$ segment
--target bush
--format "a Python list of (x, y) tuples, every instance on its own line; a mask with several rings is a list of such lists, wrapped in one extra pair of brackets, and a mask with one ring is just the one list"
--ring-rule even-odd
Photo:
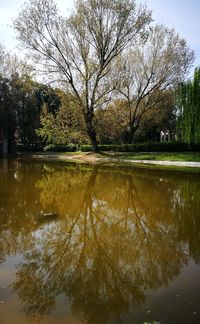
[(80, 148), (82, 152), (91, 152), (92, 150), (92, 146), (90, 145), (81, 145)]
[[(156, 142), (148, 142), (150, 143), (133, 144), (113, 145), (99, 145), (99, 150), (101, 151), (105, 151), (126, 152), (179, 152), (196, 151), (200, 151), (200, 145), (195, 144), (191, 144), (188, 148), (188, 144), (184, 143), (174, 142), (162, 142), (164, 143)], [(92, 150), (92, 146), (90, 145), (81, 145), (81, 151), (84, 152), (91, 152)]]
[(77, 151), (77, 146), (72, 144), (68, 144), (70, 145), (58, 145), (50, 146), (50, 145), (44, 148), (45, 151), (56, 152), (73, 152)]

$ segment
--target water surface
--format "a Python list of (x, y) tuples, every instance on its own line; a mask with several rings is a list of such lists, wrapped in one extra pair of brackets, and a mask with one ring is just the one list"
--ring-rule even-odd
[(26, 162), (1, 159), (0, 164), (0, 324), (59, 323), (79, 324), (134, 323), (141, 324), (155, 320), (159, 323), (180, 324), (200, 323), (200, 176), (190, 173), (156, 171), (126, 167), (108, 167), (63, 163)]

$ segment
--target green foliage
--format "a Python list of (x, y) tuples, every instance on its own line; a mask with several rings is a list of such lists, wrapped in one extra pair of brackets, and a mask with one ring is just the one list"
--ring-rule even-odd
[(60, 90), (58, 90), (61, 102), (61, 107), (54, 113), (48, 113), (41, 116), (40, 121), (41, 127), (36, 130), (36, 134), (41, 137), (44, 144), (45, 145), (44, 150), (53, 150), (64, 151), (64, 147), (70, 145), (74, 145), (76, 146), (82, 143), (87, 143), (88, 141), (86, 133), (84, 129), (84, 122), (82, 116), (79, 112), (79, 107), (75, 99), (71, 96)]
[(30, 76), (26, 75), (19, 76), (16, 72), (9, 78), (4, 78), (0, 76), (0, 128), (3, 129), (4, 136), (9, 139), (9, 151), (13, 150), (17, 147), (22, 150), (23, 149), (29, 150), (39, 146), (40, 142), (34, 130), (40, 125), (40, 116), (43, 110), (50, 111), (53, 113), (57, 110), (60, 105), (60, 99), (53, 88), (33, 81)]
[(194, 77), (192, 81), (182, 82), (179, 86), (177, 92), (177, 100), (178, 114), (179, 116), (177, 126), (178, 135), (180, 140), (190, 145), (193, 143), (200, 144), (200, 68), (196, 68), (194, 73)]
[[(35, 89), (35, 94), (37, 101), (37, 105), (42, 108), (43, 106), (43, 111), (46, 107), (46, 110), (50, 113), (55, 113), (61, 105), (61, 99), (59, 95), (59, 91), (54, 89), (49, 86), (42, 84), (38, 84), (38, 86), (36, 90)], [(41, 108), (40, 111), (41, 113)]]
[(69, 130), (65, 129), (64, 124), (62, 131), (60, 131), (59, 122), (60, 120), (56, 114), (55, 118), (52, 113), (49, 113), (49, 114), (45, 116), (41, 116), (40, 120), (41, 126), (40, 128), (36, 130), (36, 134), (42, 138), (43, 142), (47, 143), (44, 149), (45, 150), (47, 150), (53, 148), (57, 143), (57, 145), (62, 144), (67, 144), (68, 135), (68, 131)]

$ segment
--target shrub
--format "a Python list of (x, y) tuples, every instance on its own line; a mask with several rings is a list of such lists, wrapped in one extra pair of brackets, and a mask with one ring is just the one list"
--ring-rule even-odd
[[(101, 151), (105, 151), (126, 152), (179, 152), (196, 151), (200, 151), (200, 145), (195, 144), (191, 144), (189, 148), (186, 143), (172, 142), (162, 142), (164, 143), (156, 142), (150, 142), (148, 143), (135, 144), (131, 144), (113, 145), (115, 144), (107, 145), (99, 145), (99, 150)], [(88, 152), (92, 151), (92, 146), (90, 145), (81, 145), (81, 151), (84, 152)]]

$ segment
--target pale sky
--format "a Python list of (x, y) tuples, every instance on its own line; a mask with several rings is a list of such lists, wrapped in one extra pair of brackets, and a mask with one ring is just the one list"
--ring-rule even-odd
[[(189, 45), (195, 52), (196, 56), (196, 60), (194, 66), (200, 65), (200, 0), (141, 0), (137, 2), (146, 3), (148, 8), (153, 11), (153, 19), (158, 23), (162, 23), (169, 27), (174, 28), (179, 33), (181, 37), (185, 38)], [(18, 13), (24, 2), (24, 0), (0, 0), (0, 42), (4, 44), (9, 51), (16, 52), (17, 42), (15, 38), (15, 33), (12, 27), (12, 18), (16, 17)], [(61, 10), (62, 15), (66, 15), (72, 6), (74, 0), (57, 0), (56, 2)]]

